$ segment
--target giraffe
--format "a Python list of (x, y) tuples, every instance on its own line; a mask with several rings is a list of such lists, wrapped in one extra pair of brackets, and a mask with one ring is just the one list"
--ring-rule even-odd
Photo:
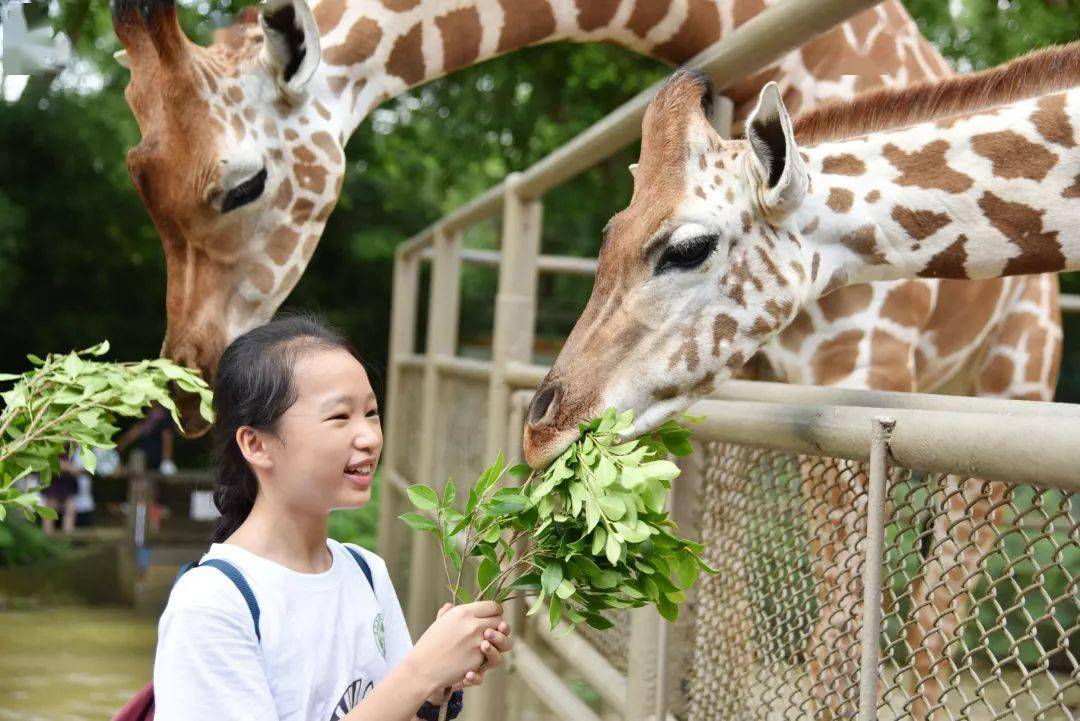
[[(723, 141), (707, 121), (712, 94), (706, 78), (679, 71), (650, 104), (643, 122), (643, 139), (631, 203), (606, 226), (594, 288), (587, 305), (528, 409), (522, 444), (529, 465), (543, 466), (577, 436), (578, 423), (611, 406), (635, 411), (634, 433), (643, 433), (710, 392), (798, 319), (809, 303), (820, 308), (835, 290), (875, 281), (925, 278), (992, 279), (1080, 268), (1080, 234), (1072, 220), (1080, 209), (1080, 154), (1074, 129), (1080, 124), (1080, 89), (1060, 90), (1080, 82), (1080, 43), (1026, 57), (996, 71), (903, 89), (878, 91), (850, 102), (825, 105), (792, 121), (775, 84), (767, 84), (747, 124), (747, 140)], [(978, 555), (962, 553), (957, 546), (984, 547), (1003, 490), (991, 490), (980, 505), (964, 487), (957, 495), (975, 517), (951, 530), (959, 537), (939, 550), (948, 560), (922, 579), (924, 605), (907, 631), (922, 678), (913, 717), (926, 718), (940, 707), (945, 658), (963, 619), (967, 590), (962, 585)], [(1033, 381), (1056, 374), (1059, 358), (1044, 354), (1008, 356), (992, 355), (982, 373), (985, 384), (1007, 387), (1017, 375)], [(858, 655), (857, 643), (834, 625), (860, 617), (861, 609), (837, 607), (835, 598), (825, 598), (839, 618), (821, 612), (817, 633), (841, 655)], [(896, 337), (910, 333), (910, 324), (894, 314), (883, 313), (890, 322), (872, 330), (880, 349), (901, 347)], [(840, 568), (835, 585), (859, 584), (854, 550), (841, 543), (833, 558)], [(929, 295), (912, 297), (911, 286), (893, 285), (897, 314), (931, 303)], [(845, 364), (870, 337), (856, 326), (848, 337)], [(825, 501), (824, 516), (848, 499), (828, 496), (828, 485), (809, 489)], [(827, 707), (847, 704), (825, 683), (814, 695)], [(924, 622), (928, 610), (944, 611), (937, 625)], [(811, 519), (815, 532), (830, 521)]]
[[(212, 44), (205, 48), (188, 41), (177, 23), (173, 0), (111, 0), (114, 27), (123, 47), (116, 58), (132, 72), (126, 95), (143, 137), (126, 158), (130, 176), (161, 237), (167, 265), (167, 328), (160, 353), (212, 376), (226, 342), (270, 318), (302, 275), (340, 194), (345, 170), (343, 146), (377, 104), (444, 74), (526, 46), (553, 41), (610, 42), (670, 63), (684, 62), (764, 9), (764, 0), (315, 0), (269, 0), (244, 12), (233, 26), (217, 30)], [(763, 83), (771, 79), (781, 84), (789, 107), (804, 107), (885, 84), (902, 84), (949, 74), (948, 65), (923, 37), (898, 0), (887, 0), (784, 57), (779, 63), (727, 90), (743, 118)], [(208, 430), (191, 396), (177, 394), (186, 434), (196, 437)], [(828, 337), (833, 330), (822, 325), (816, 335)]]

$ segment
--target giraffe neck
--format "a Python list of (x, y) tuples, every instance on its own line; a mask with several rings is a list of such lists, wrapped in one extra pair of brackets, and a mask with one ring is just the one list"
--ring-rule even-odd
[(820, 254), (821, 270), (811, 294), (821, 296), (839, 285), (923, 277), (964, 279), (1063, 271), (1080, 268), (1080, 226), (1074, 221), (1080, 208), (1080, 149), (1075, 129), (1080, 127), (1080, 88), (976, 113), (841, 142), (822, 144), (805, 151), (811, 181), (807, 197), (788, 222), (797, 226), (809, 241), (809, 252)]

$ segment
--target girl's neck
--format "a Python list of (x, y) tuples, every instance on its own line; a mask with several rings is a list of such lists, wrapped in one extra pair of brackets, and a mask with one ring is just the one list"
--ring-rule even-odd
[(333, 561), (326, 544), (327, 538), (328, 514), (311, 515), (270, 497), (260, 489), (253, 508), (245, 521), (225, 542), (242, 548), (299, 573), (322, 573), (328, 571)]

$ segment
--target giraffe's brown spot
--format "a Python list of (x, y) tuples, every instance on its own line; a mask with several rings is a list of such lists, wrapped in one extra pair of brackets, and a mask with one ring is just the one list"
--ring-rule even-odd
[(668, 371), (676, 368), (680, 363), (685, 362), (687, 371), (694, 372), (697, 368), (700, 362), (696, 339), (692, 335), (687, 335), (676, 351), (669, 360)]
[(733, 3), (732, 11), (733, 15), (733, 26), (737, 28), (761, 12), (765, 9), (765, 4), (764, 0), (740, 0), (737, 2)]
[(811, 360), (811, 367), (816, 385), (830, 385), (841, 380), (849, 375), (854, 371), (858, 358), (859, 343), (863, 340), (864, 334), (862, 330), (847, 330), (821, 343)]
[(267, 266), (260, 264), (252, 266), (248, 273), (248, 279), (257, 290), (264, 294), (268, 294), (273, 289), (274, 273)]
[(298, 146), (293, 149), (293, 155), (296, 160), (304, 164), (314, 164), (317, 160), (317, 156), (307, 146)]
[(678, 396), (680, 392), (679, 386), (675, 385), (670, 385), (657, 388), (652, 393), (653, 397), (658, 401), (662, 401), (669, 400)]
[(714, 320), (713, 329), (713, 356), (718, 355), (720, 351), (722, 343), (734, 340), (738, 328), (738, 324), (735, 318), (725, 313), (719, 313)]
[(742, 225), (742, 231), (744, 234), (748, 234), (752, 226), (752, 218), (749, 212), (744, 210), (742, 211), (740, 216)]
[(726, 367), (731, 371), (735, 371), (742, 367), (745, 362), (743, 354), (740, 352), (735, 352), (729, 357), (725, 363)]
[(410, 86), (418, 83), (424, 79), (424, 63), (422, 49), (422, 22), (417, 22), (404, 34), (397, 38), (393, 46), (386, 66), (389, 73), (402, 79)]
[(397, 12), (405, 12), (414, 8), (420, 4), (421, 0), (382, 0), (383, 5), (392, 11)]
[(926, 322), (931, 311), (932, 292), (924, 283), (907, 281), (897, 284), (891, 289), (882, 304), (880, 313), (881, 317), (892, 321), (904, 327), (921, 328)]
[(988, 324), (997, 311), (997, 305), (1005, 286), (1005, 280), (1000, 277), (973, 283), (967, 281), (949, 280), (939, 282), (936, 303), (937, 308), (947, 309), (964, 308), (963, 313), (935, 313), (925, 328), (935, 344), (938, 356), (943, 358), (968, 348), (982, 337)]
[(806, 280), (806, 271), (803, 265), (797, 261), (791, 261), (790, 264), (793, 270), (799, 278), (800, 282)]
[(876, 203), (880, 198), (881, 194), (880, 191), (875, 189), (869, 192), (865, 197), (865, 201), (870, 204)]
[(1027, 340), (1028, 357), (1025, 369), (1025, 379), (1030, 383), (1040, 382), (1043, 378), (1043, 367), (1047, 338), (1047, 331), (1041, 327), (1035, 327), (1030, 330)]
[(714, 371), (707, 371), (704, 376), (693, 384), (689, 390), (689, 394), (693, 397), (698, 397), (707, 394), (713, 390), (716, 374)]
[(868, 307), (873, 297), (873, 287), (868, 284), (858, 284), (832, 293), (820, 299), (818, 305), (825, 319), (830, 322), (862, 312)]
[(209, 68), (200, 66), (201, 73), (205, 81), (210, 95), (217, 95), (218, 91), (218, 84), (214, 75)]
[(291, 217), (293, 225), (300, 225), (306, 222), (311, 218), (314, 207), (314, 203), (306, 198), (298, 198), (294, 204), (291, 213)]
[(644, 38), (651, 29), (665, 17), (671, 0), (666, 2), (640, 2), (636, 3), (627, 24), (628, 29), (639, 37)]
[(1040, 145), (1031, 142), (1012, 130), (978, 135), (971, 139), (972, 148), (975, 152), (991, 161), (994, 175), (1005, 179), (1026, 178), (1038, 181), (1043, 179), (1058, 160), (1057, 155)]
[(704, 191), (701, 186), (696, 186), (694, 191), (696, 195), (702, 199), (706, 199), (706, 195)]
[(749, 335), (758, 338), (769, 334), (774, 330), (774, 326), (766, 319), (759, 316), (749, 330)]
[(873, 390), (907, 392), (915, 390), (913, 386), (914, 377), (909, 368), (910, 345), (881, 329), (875, 329), (871, 336), (871, 362), (868, 376), (868, 383)]
[(788, 300), (777, 301), (773, 299), (769, 299), (765, 304), (765, 311), (779, 321), (783, 321), (787, 319), (793, 308), (792, 302)]
[(1014, 365), (1008, 357), (1002, 354), (995, 354), (991, 361), (987, 364), (979, 378), (981, 390), (993, 394), (1004, 394), (1013, 383)]
[(320, 36), (325, 36), (337, 26), (340, 21), (346, 7), (346, 0), (322, 0), (317, 3), (313, 9), (313, 13), (319, 30)]
[(800, 312), (795, 318), (780, 334), (780, 342), (783, 347), (796, 352), (801, 346), (806, 337), (813, 333), (814, 329), (812, 320), (807, 312)]
[(681, 62), (692, 57), (716, 41), (720, 36), (720, 19), (717, 4), (712, 0), (688, 0), (688, 9), (687, 16), (680, 28), (671, 39), (655, 48), (656, 55), (677, 62)]
[(968, 190), (974, 182), (972, 178), (949, 167), (944, 156), (950, 145), (945, 140), (935, 140), (920, 150), (907, 153), (891, 143), (885, 145), (882, 150), (884, 157), (901, 173), (893, 182), (899, 185), (943, 190), (952, 193), (959, 193)]
[(314, 217), (314, 221), (319, 223), (324, 222), (327, 220), (336, 205), (336, 197), (322, 207)]
[(290, 128), (286, 128), (284, 131), (284, 137), (287, 141), (292, 142), (299, 138), (299, 134), (294, 129)]
[(1045, 211), (1034, 209), (1024, 204), (1006, 201), (987, 191), (978, 201), (979, 206), (992, 225), (1017, 246), (1020, 252), (1006, 262), (1003, 274), (1008, 275), (1059, 271), (1065, 267), (1065, 259), (1057, 231), (1044, 231), (1042, 220)]
[(791, 231), (786, 231), (786, 236), (791, 243), (792, 243), (797, 247), (801, 248), (802, 246), (801, 242), (798, 239)]
[(960, 234), (955, 242), (948, 247), (933, 256), (924, 268), (917, 274), (921, 277), (932, 278), (942, 278), (963, 279), (967, 277), (965, 267), (967, 256), (965, 246), (967, 239), (966, 235)]
[(323, 193), (326, 187), (327, 169), (320, 164), (297, 164), (294, 168), (294, 174), (297, 179), (299, 186), (305, 190), (314, 194), (319, 195)]
[(231, 84), (225, 94), (226, 105), (233, 105), (239, 103), (243, 100), (243, 93), (239, 87)]
[(319, 100), (315, 100), (313, 105), (318, 114), (326, 120), (331, 120), (331, 113), (327, 107)]
[(832, 156), (827, 156), (823, 161), (822, 172), (828, 174), (832, 174), (852, 176), (858, 176), (866, 173), (866, 166), (864, 162), (855, 155), (848, 153)]
[(718, 155), (714, 162), (714, 169), (720, 170), (725, 167), (723, 157)]
[(1042, 137), (1049, 141), (1067, 148), (1072, 148), (1076, 145), (1073, 128), (1065, 110), (1066, 94), (1061, 93), (1045, 96), (1039, 100), (1036, 112), (1032, 115), (1031, 120)]
[(320, 131), (312, 135), (311, 141), (320, 148), (331, 165), (339, 165), (342, 161), (342, 154), (340, 149), (337, 144), (329, 133), (325, 131)]
[(348, 85), (349, 79), (344, 76), (336, 76), (328, 79), (328, 85), (333, 94), (340, 96)]
[(587, 32), (607, 26), (612, 19), (619, 5), (619, 0), (576, 0), (578, 11), (578, 25), (580, 29)]
[(256, 119), (256, 115), (254, 109), (250, 107), (244, 108), (243, 115), (244, 119), (249, 123), (254, 123)]
[[(734, 203), (735, 198), (734, 197), (733, 189), (729, 187), (726, 192), (725, 197), (728, 203), (730, 204)], [(1080, 184), (1080, 180), (1078, 180), (1078, 184)]]
[(266, 248), (266, 252), (273, 262), (279, 265), (283, 265), (291, 256), (300, 238), (297, 232), (286, 226), (280, 226), (269, 237)]
[(846, 213), (851, 209), (854, 199), (854, 195), (851, 191), (846, 189), (833, 187), (831, 188), (827, 202), (829, 208), (838, 213)]
[(450, 12), (436, 19), (436, 25), (443, 39), (443, 70), (448, 73), (454, 70), (472, 65), (479, 55), (482, 32), (480, 17), (477, 8), (469, 6)]
[(817, 252), (815, 252), (812, 259), (811, 270), (811, 282), (816, 282), (820, 265), (820, 254)]
[(287, 209), (292, 200), (293, 194), (292, 184), (289, 178), (285, 177), (281, 183), (275, 201), (275, 207), (282, 209)]
[(358, 64), (371, 57), (377, 48), (382, 36), (382, 31), (377, 22), (369, 18), (359, 18), (351, 26), (344, 41), (340, 44), (326, 49), (323, 53), (322, 60), (329, 65), (350, 66)]
[(304, 243), (302, 250), (302, 256), (305, 261), (311, 257), (318, 243), (320, 236), (317, 232), (308, 236)]
[(1062, 192), (1062, 197), (1069, 198), (1073, 198), (1080, 197), (1080, 173), (1075, 178), (1073, 184)]
[(813, 233), (817, 230), (819, 223), (819, 219), (816, 215), (805, 227), (801, 229), (800, 233), (805, 236)]
[(298, 279), (301, 271), (294, 265), (286, 274), (282, 282), (282, 288), (287, 290), (293, 287)]
[(245, 133), (245, 125), (240, 115), (234, 114), (230, 118), (231, 125), (238, 137), (243, 137)]
[(842, 268), (838, 268), (833, 271), (821, 294), (822, 297), (826, 296), (835, 290), (848, 284), (848, 275), (846, 270)]
[(891, 214), (892, 219), (900, 225), (909, 236), (915, 240), (920, 241), (932, 235), (951, 223), (951, 219), (948, 214), (927, 210), (914, 210), (901, 205), (895, 205)]
[(499, 0), (505, 14), (497, 51), (504, 52), (519, 49), (540, 41), (554, 34), (556, 26), (552, 8), (548, 0)]
[[(757, 245), (756, 249), (759, 257), (766, 269), (766, 271), (776, 278), (777, 284), (781, 287), (785, 287), (789, 285), (789, 281), (780, 272), (774, 261), (764, 249)], [(762, 289), (758, 287), (759, 292)]]
[(699, 156), (699, 169), (704, 172), (707, 168), (707, 159), (704, 153)]
[(266, 119), (263, 124), (263, 133), (270, 139), (276, 139), (278, 136), (278, 131), (277, 126), (271, 119)]
[(867, 224), (841, 237), (840, 241), (843, 245), (862, 257), (865, 262), (871, 265), (881, 265), (887, 262), (877, 245), (875, 230), (873, 225)]

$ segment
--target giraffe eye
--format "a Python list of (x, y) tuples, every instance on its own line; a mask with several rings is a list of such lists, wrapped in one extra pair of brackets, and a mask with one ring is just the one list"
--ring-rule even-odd
[(267, 176), (266, 168), (264, 166), (258, 173), (229, 190), (226, 194), (222, 204), (222, 212), (225, 213), (254, 201), (263, 193)]
[(667, 246), (657, 264), (654, 275), (673, 270), (686, 270), (695, 268), (701, 265), (717, 247), (719, 236), (715, 235), (698, 236), (691, 239)]

